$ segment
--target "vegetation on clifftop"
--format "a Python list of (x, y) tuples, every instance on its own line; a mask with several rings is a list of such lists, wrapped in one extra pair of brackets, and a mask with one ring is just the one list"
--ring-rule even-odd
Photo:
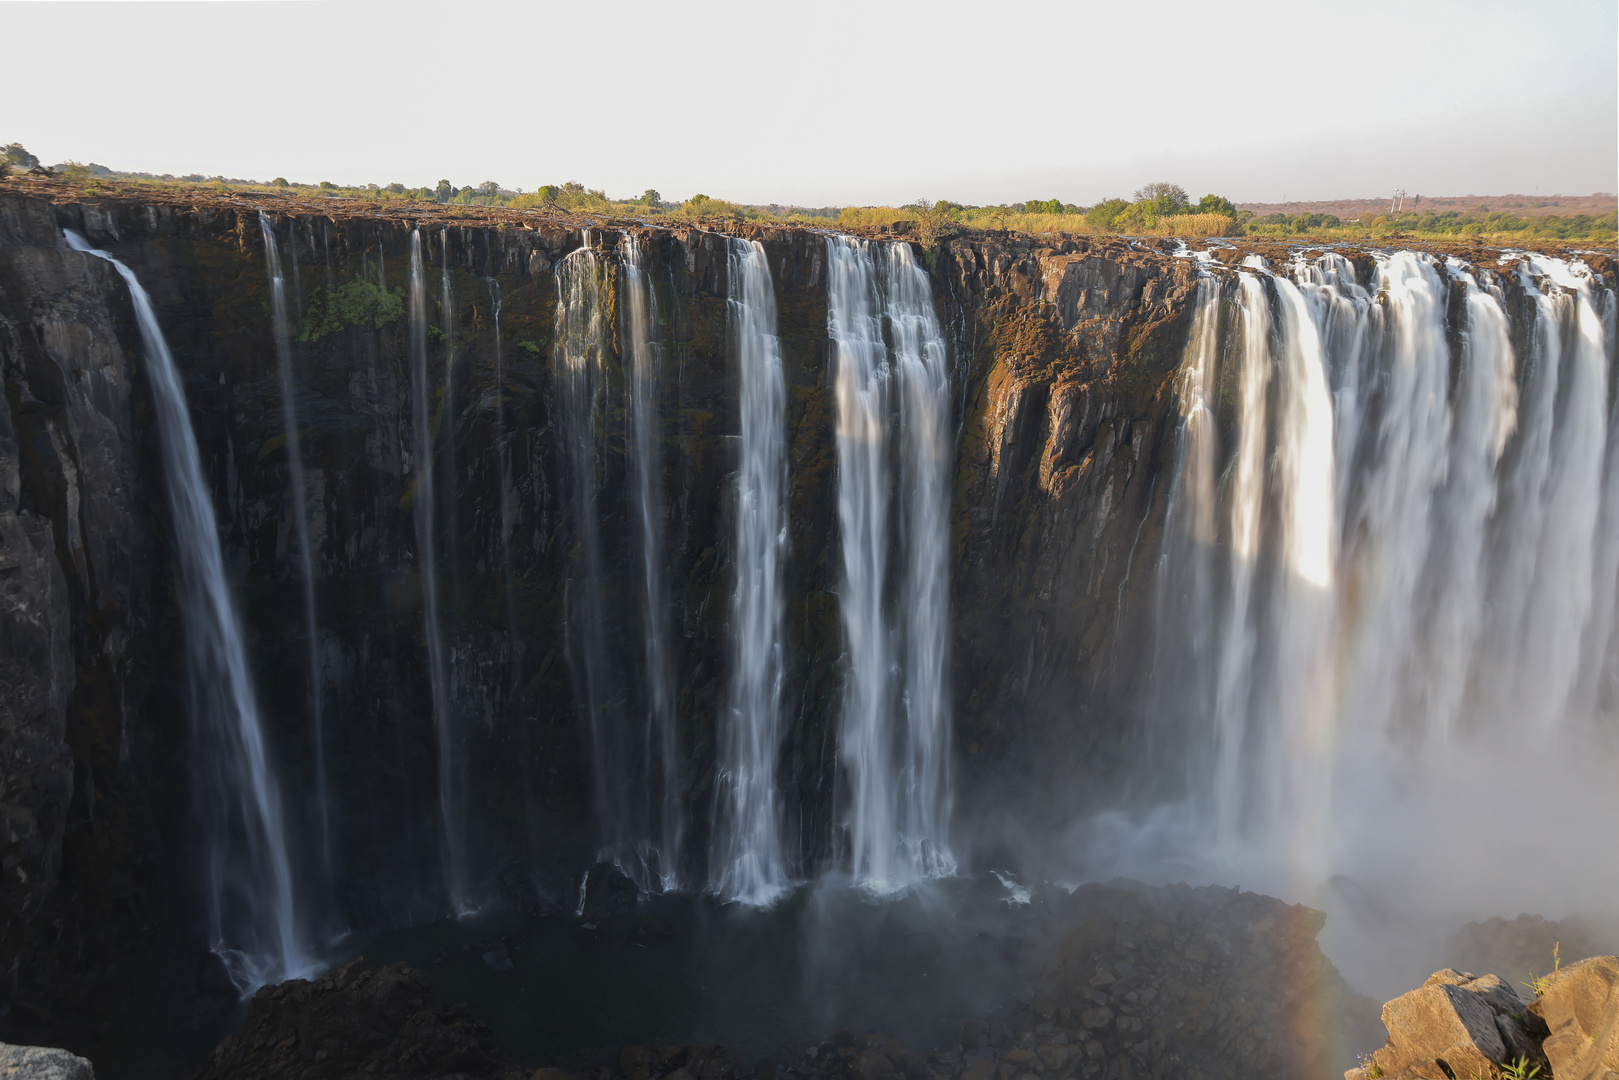
[[(655, 188), (621, 200), (576, 181), (541, 185), (532, 192), (508, 188), (492, 180), (461, 187), (444, 178), (431, 187), (410, 187), (401, 183), (341, 185), (328, 181), (300, 184), (279, 176), (268, 183), (215, 176), (119, 172), (95, 163), (64, 162), (45, 171), (83, 185), (88, 195), (103, 193), (112, 182), (237, 194), (265, 193), (398, 206), (489, 207), (690, 223), (721, 221), (845, 228), (905, 228), (927, 247), (961, 231), (979, 229), (1044, 234), (1114, 234), (1184, 238), (1259, 237), (1320, 242), (1380, 240), (1466, 240), (1502, 244), (1530, 241), (1570, 241), (1612, 244), (1619, 238), (1619, 214), (1520, 215), (1482, 203), (1475, 210), (1412, 211), (1344, 219), (1329, 213), (1274, 213), (1260, 217), (1211, 192), (1194, 203), (1181, 185), (1163, 181), (1146, 184), (1130, 199), (1110, 198), (1085, 206), (1050, 198), (983, 206), (922, 198), (904, 206), (820, 207), (742, 204), (698, 193), (683, 201), (666, 201)], [(19, 143), (0, 146), (0, 175), (40, 173), (42, 165)]]

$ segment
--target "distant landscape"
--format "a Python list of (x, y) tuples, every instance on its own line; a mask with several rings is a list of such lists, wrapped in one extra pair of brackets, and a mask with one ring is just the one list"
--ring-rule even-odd
[(805, 206), (740, 203), (699, 193), (683, 200), (667, 200), (655, 189), (620, 198), (576, 181), (539, 185), (530, 191), (491, 180), (461, 186), (445, 178), (430, 186), (413, 187), (400, 182), (341, 185), (331, 181), (299, 182), (280, 177), (266, 180), (121, 171), (96, 163), (69, 161), (47, 166), (18, 142), (0, 146), (0, 175), (66, 180), (81, 186), (86, 194), (128, 194), (127, 186), (140, 185), (218, 193), (262, 193), (314, 200), (357, 200), (406, 207), (424, 202), (446, 207), (486, 207), (695, 222), (721, 220), (863, 228), (906, 226), (926, 244), (962, 229), (1010, 230), (1029, 233), (1112, 234), (1194, 238), (1271, 237), (1329, 242), (1375, 239), (1450, 240), (1503, 243), (1527, 240), (1613, 242), (1619, 237), (1619, 196), (1609, 192), (1578, 196), (1503, 195), (1425, 196), (1262, 203), (1240, 202), (1212, 192), (1195, 199), (1181, 185), (1165, 181), (1146, 183), (1129, 198), (1115, 197), (1084, 205), (1053, 196), (987, 206), (924, 197), (901, 206)]

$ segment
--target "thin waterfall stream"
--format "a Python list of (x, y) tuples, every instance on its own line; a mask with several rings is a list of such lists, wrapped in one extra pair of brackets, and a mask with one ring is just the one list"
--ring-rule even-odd
[(590, 735), (593, 800), (600, 834), (600, 857), (625, 865), (639, 840), (634, 822), (627, 736), (622, 715), (622, 688), (617, 682), (607, 640), (608, 602), (600, 522), (601, 433), (598, 417), (604, 395), (612, 343), (607, 314), (612, 286), (601, 254), (591, 245), (588, 230), (585, 243), (556, 264), (557, 298), (553, 370), (557, 376), (560, 413), (558, 427), (575, 524), (566, 602), (566, 641), (576, 675), (575, 684)]
[(283, 426), (288, 464), (289, 490), (299, 565), (309, 682), (308, 699), (311, 749), (314, 766), (314, 796), (323, 875), (329, 882), (333, 871), (333, 837), (326, 758), (319, 628), (315, 599), (314, 558), (310, 532), (291, 343), (292, 325), (289, 315), (285, 283), (275, 230), (267, 214), (260, 212), (259, 222), (264, 240), (270, 282), (278, 373), (284, 418)]
[(294, 874), (278, 781), (268, 750), (255, 699), (235, 601), (227, 580), (212, 498), (207, 487), (183, 385), (149, 297), (132, 271), (109, 253), (93, 248), (76, 231), (63, 231), (72, 249), (110, 262), (127, 284), (137, 320), (159, 428), (166, 493), (176, 538), (193, 739), (192, 758), (198, 821), (203, 831), (210, 948), (221, 958), (233, 983), (244, 995), (266, 983), (307, 975), (313, 968), (296, 908)]
[(459, 913), (469, 904), (466, 858), (465, 780), (449, 693), (448, 672), (442, 634), (437, 570), (434, 431), (429, 406), (430, 385), (427, 368), (427, 300), (420, 231), (411, 231), (409, 318), (412, 388), (414, 501), (413, 506), (433, 720), (437, 738), (437, 769), (443, 879), (450, 906)]
[(644, 709), (646, 717), (641, 757), (646, 763), (645, 846), (656, 838), (656, 851), (643, 851), (644, 872), (667, 891), (679, 887), (685, 825), (678, 765), (676, 694), (671, 656), (671, 638), (664, 573), (662, 470), (662, 438), (659, 424), (664, 353), (659, 341), (657, 300), (640, 241), (633, 235), (623, 236), (620, 246), (624, 287), (621, 304), (630, 370), (630, 427), (634, 492), (640, 544), (644, 653)]

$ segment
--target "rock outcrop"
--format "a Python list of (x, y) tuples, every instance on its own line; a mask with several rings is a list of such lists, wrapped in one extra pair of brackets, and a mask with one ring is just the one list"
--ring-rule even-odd
[(1593, 957), (1562, 968), (1543, 982), (1541, 991), (1527, 1011), (1544, 1025), (1547, 1033), (1541, 1047), (1555, 1080), (1619, 1080), (1619, 956)]
[(19, 1046), (0, 1043), (0, 1080), (94, 1080), (94, 1071), (90, 1061), (62, 1049), (30, 1046)]
[(1557, 1080), (1619, 1080), (1619, 957), (1605, 956), (1579, 961), (1536, 983), (1534, 1001), (1526, 1003), (1508, 982), (1493, 974), (1480, 977), (1448, 968), (1435, 973), (1421, 987), (1385, 1004), (1381, 1014), (1389, 1039), (1364, 1065), (1345, 1073), (1346, 1080), (1384, 1077), (1393, 1080), (1464, 1078), (1483, 1080), (1531, 1073)]

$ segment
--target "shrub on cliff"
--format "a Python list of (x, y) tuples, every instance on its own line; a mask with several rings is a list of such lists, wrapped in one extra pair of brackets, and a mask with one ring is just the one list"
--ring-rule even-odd
[(319, 286), (311, 295), (298, 339), (307, 343), (316, 342), (349, 326), (368, 326), (379, 329), (399, 319), (404, 313), (403, 291), (393, 292), (364, 280), (355, 280), (342, 285), (334, 291)]

